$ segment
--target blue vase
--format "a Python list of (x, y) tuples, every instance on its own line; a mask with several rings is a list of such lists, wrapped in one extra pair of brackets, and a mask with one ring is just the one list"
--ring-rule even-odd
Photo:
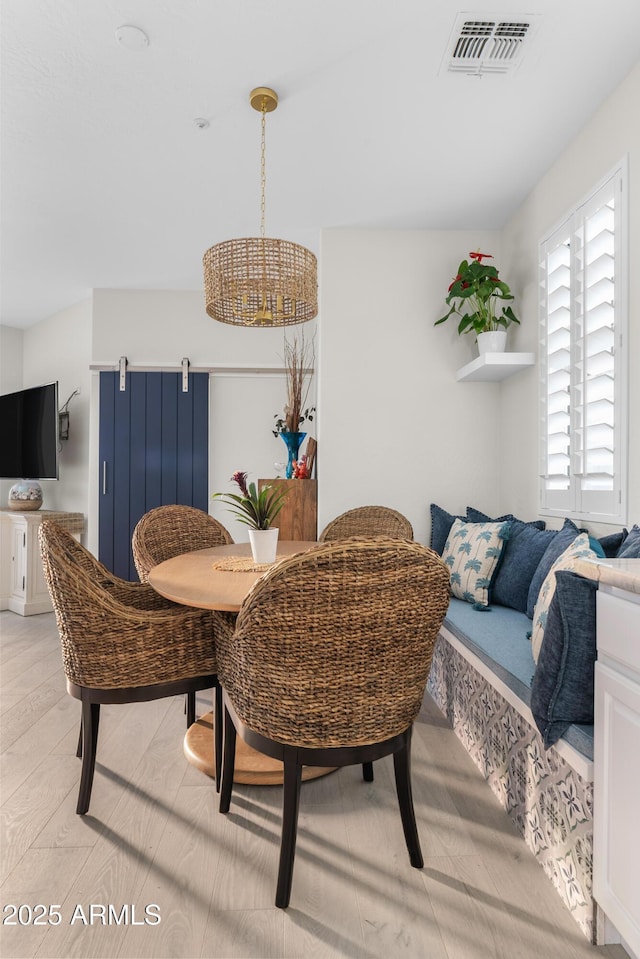
[(300, 447), (307, 434), (304, 432), (288, 432), (284, 431), (279, 434), (287, 447), (288, 455), (288, 460), (285, 475), (287, 479), (292, 479), (294, 470), (294, 461), (297, 461)]

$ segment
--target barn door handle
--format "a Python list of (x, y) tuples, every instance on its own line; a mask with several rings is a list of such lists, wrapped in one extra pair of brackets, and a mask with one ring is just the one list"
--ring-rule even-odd
[(103, 467), (102, 488), (102, 492), (105, 496), (107, 492), (107, 461), (103, 461)]

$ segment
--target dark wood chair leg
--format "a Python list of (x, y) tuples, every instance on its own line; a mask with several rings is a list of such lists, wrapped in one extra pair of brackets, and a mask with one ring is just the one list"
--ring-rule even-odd
[(364, 781), (369, 782), (374, 781), (373, 762), (366, 762), (362, 764), (363, 776)]
[(217, 680), (214, 687), (214, 741), (215, 771), (216, 791), (220, 793), (221, 784), (222, 764), (223, 738), (222, 734), (223, 722), (222, 697), (222, 690)]
[(189, 728), (195, 722), (196, 716), (196, 696), (195, 692), (190, 692), (186, 694), (186, 706), (187, 728)]
[(421, 851), (413, 804), (410, 771), (411, 767), (410, 756), (410, 731), (408, 732), (406, 745), (394, 753), (394, 767), (396, 786), (403, 828), (411, 865), (416, 868), (422, 868), (424, 863)]
[(83, 732), (82, 719), (81, 719), (79, 731), (78, 744), (77, 746), (76, 757), (82, 759), (82, 750)]
[(301, 780), (302, 774), (302, 765), (297, 762), (295, 755), (287, 757), (287, 751), (285, 747), (284, 772), (283, 819), (278, 878), (275, 905), (279, 908), (287, 908), (290, 901), (295, 853)]
[(236, 729), (227, 709), (225, 707), (224, 714), (224, 752), (222, 772), (222, 780), (220, 794), (219, 812), (224, 813), (229, 812), (233, 784), (233, 780), (235, 761), (236, 737)]
[(83, 816), (88, 810), (90, 802), (95, 766), (100, 712), (100, 704), (83, 701), (82, 706), (82, 732), (83, 736), (82, 749), (82, 765), (81, 778), (76, 813)]

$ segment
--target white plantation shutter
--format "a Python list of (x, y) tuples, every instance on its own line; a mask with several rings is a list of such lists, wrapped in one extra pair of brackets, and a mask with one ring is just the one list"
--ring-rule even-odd
[(548, 513), (607, 522), (626, 521), (626, 220), (625, 171), (622, 164), (609, 179), (540, 245), (541, 379), (541, 510)]
[[(544, 330), (545, 345), (542, 354), (545, 386), (542, 430), (544, 463), (543, 468), (547, 489), (551, 492), (566, 493), (570, 487), (571, 424), (570, 420), (571, 346), (570, 328), (571, 324), (570, 235), (567, 227), (562, 227), (554, 236), (545, 253), (543, 265), (543, 275), (545, 279), (543, 298), (546, 323)], [(559, 506), (565, 497), (552, 496), (550, 506), (557, 501)]]

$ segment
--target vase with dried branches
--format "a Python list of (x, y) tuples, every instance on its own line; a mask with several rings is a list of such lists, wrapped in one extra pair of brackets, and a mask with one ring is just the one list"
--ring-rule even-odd
[(288, 479), (292, 478), (299, 455), (300, 447), (308, 432), (300, 430), (304, 422), (313, 422), (316, 406), (307, 406), (315, 358), (313, 342), (309, 343), (302, 336), (284, 340), (284, 362), (287, 391), (287, 398), (283, 415), (275, 414), (276, 422), (273, 431), (274, 436), (280, 436), (287, 447), (288, 459), (285, 475)]

